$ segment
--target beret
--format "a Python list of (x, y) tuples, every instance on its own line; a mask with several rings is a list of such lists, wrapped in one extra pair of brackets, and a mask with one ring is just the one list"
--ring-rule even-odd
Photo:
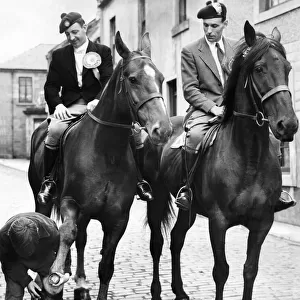
[(75, 12), (71, 12), (67, 14), (66, 13), (62, 13), (61, 16), (61, 21), (59, 27), (59, 32), (62, 33), (75, 23), (79, 21), (82, 17), (79, 13)]
[(207, 2), (206, 3), (206, 7), (202, 8), (199, 12), (198, 11), (197, 18), (202, 19), (221, 18), (222, 18), (226, 19), (226, 15), (227, 11), (226, 7), (223, 3), (219, 3), (218, 1), (211, 2), (213, 1), (209, 1)]

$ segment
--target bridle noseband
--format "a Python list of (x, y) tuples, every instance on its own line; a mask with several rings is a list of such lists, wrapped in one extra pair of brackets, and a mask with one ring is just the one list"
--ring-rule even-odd
[(249, 75), (246, 80), (244, 87), (245, 89), (247, 86), (249, 82), (250, 91), (251, 95), (251, 99), (256, 111), (256, 114), (254, 115), (233, 111), (233, 115), (241, 117), (246, 117), (250, 118), (254, 120), (258, 126), (262, 127), (264, 124), (264, 122), (269, 122), (269, 121), (264, 115), (262, 111), (260, 111), (254, 99), (253, 92), (254, 91), (261, 102), (261, 104), (275, 94), (282, 91), (288, 91), (290, 94), (290, 88), (286, 85), (280, 85), (273, 88), (269, 90), (266, 94), (262, 96), (257, 87), (253, 79), (252, 75)]
[(155, 98), (163, 98), (162, 94), (158, 92), (148, 94), (146, 98), (136, 103), (134, 101), (131, 93), (129, 92), (130, 88), (129, 84), (124, 75), (124, 67), (130, 62), (136, 59), (145, 58), (151, 61), (151, 57), (142, 55), (138, 56), (132, 58), (125, 63), (123, 58), (121, 64), (120, 86), (120, 91), (119, 89), (118, 94), (120, 94), (124, 87), (125, 89), (125, 93), (127, 97), (126, 98), (128, 102), (131, 116), (134, 121), (130, 124), (123, 124), (112, 122), (102, 120), (93, 115), (91, 111), (87, 111), (89, 116), (95, 121), (100, 124), (113, 127), (117, 127), (121, 128), (132, 129), (138, 131), (146, 128), (141, 126), (139, 122), (138, 111), (145, 103)]

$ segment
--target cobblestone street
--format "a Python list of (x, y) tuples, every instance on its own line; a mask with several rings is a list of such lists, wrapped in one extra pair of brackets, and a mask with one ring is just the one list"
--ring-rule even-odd
[[(126, 231), (118, 246), (115, 261), (115, 271), (109, 288), (109, 299), (151, 299), (150, 290), (152, 275), (152, 261), (149, 249), (149, 239), (150, 233), (149, 228), (144, 226), (144, 221), (146, 210), (146, 204), (140, 201), (135, 200), (131, 211), (130, 220)], [(258, 275), (255, 281), (253, 299), (258, 300), (300, 300), (300, 244), (273, 236), (268, 235), (263, 245), (260, 260), (260, 265)], [(213, 258), (209, 238), (207, 220), (199, 216), (193, 227), (188, 233), (182, 253), (182, 273), (185, 289), (191, 300), (209, 300), (214, 299), (214, 292), (215, 288), (212, 276)], [(33, 201), (27, 178), (26, 172), (13, 169), (0, 165), (0, 182), (1, 198), (0, 215), (1, 227), (10, 216), (19, 212), (33, 210)], [(237, 300), (242, 299), (243, 279), (243, 266), (246, 256), (247, 230), (241, 227), (236, 227), (228, 231), (226, 243), (227, 259), (230, 266), (230, 275), (225, 287), (224, 299)], [(88, 241), (86, 249), (86, 271), (92, 299), (96, 299), (99, 285), (97, 274), (98, 264), (101, 257), (99, 253), (102, 242), (102, 232), (100, 223), (92, 221), (88, 228)], [(171, 263), (169, 247), (169, 235), (164, 246), (160, 267), (163, 300), (170, 300), (175, 298), (171, 290)], [(72, 278), (65, 286), (64, 299), (73, 299), (74, 282)], [(3, 275), (0, 271), (0, 299), (4, 299), (5, 283)], [(72, 250), (73, 271), (75, 273), (76, 251), (73, 245)], [(25, 299), (30, 299), (27, 292)]]

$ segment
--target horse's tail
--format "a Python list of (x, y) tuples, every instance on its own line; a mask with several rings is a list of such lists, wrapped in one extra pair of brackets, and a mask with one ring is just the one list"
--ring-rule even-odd
[(51, 219), (55, 221), (58, 227), (60, 226), (62, 222), (60, 210), (60, 206), (58, 204), (54, 203), (53, 204), (51, 212)]
[(154, 200), (148, 203), (147, 208), (147, 218), (145, 223), (151, 227), (154, 226), (159, 226), (165, 236), (167, 235), (171, 228), (173, 218), (175, 215), (174, 209), (172, 204), (173, 200), (171, 195), (165, 187), (159, 182), (151, 183), (152, 188), (154, 197)]

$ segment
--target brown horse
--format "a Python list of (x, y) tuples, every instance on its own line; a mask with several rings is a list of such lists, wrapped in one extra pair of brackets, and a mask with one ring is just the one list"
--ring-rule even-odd
[[(122, 58), (116, 67), (110, 80), (102, 93), (99, 103), (93, 111), (86, 114), (81, 121), (70, 130), (62, 141), (63, 161), (58, 173), (58, 195), (56, 204), (59, 209), (63, 222), (59, 229), (60, 233), (60, 245), (56, 259), (51, 268), (49, 276), (44, 279), (46, 290), (52, 294), (58, 294), (63, 288), (63, 278), (65, 262), (72, 243), (76, 240), (77, 254), (77, 267), (75, 277), (77, 285), (77, 294), (85, 294), (84, 299), (88, 299), (84, 266), (84, 250), (87, 238), (86, 229), (91, 219), (95, 219), (101, 222), (104, 234), (101, 253), (103, 258), (99, 264), (98, 274), (100, 281), (98, 299), (106, 300), (110, 281), (114, 271), (114, 259), (117, 245), (124, 233), (128, 222), (129, 214), (136, 190), (137, 178), (137, 171), (130, 143), (133, 127), (133, 122), (139, 122), (147, 131), (153, 143), (158, 144), (165, 143), (171, 134), (172, 128), (161, 93), (163, 76), (153, 63), (151, 59), (151, 46), (148, 33), (143, 36), (140, 50), (131, 52), (123, 42), (118, 31), (115, 42), (117, 51)], [(47, 124), (43, 124), (32, 135), (32, 150), (29, 171), (29, 180), (36, 199), (42, 180), (43, 143)], [(52, 208), (52, 203), (45, 207), (39, 205), (36, 200), (36, 210), (49, 216)]]
[[(247, 21), (244, 27), (244, 37), (237, 48), (224, 97), (225, 115), (213, 145), (204, 152), (196, 165), (192, 187), (193, 196), (192, 207), (189, 212), (179, 210), (176, 222), (171, 234), (172, 276), (172, 289), (177, 299), (190, 299), (183, 288), (180, 265), (180, 255), (187, 232), (193, 224), (198, 213), (209, 218), (209, 230), (214, 259), (213, 277), (216, 285), (216, 300), (222, 300), (224, 287), (229, 274), (229, 269), (225, 254), (225, 242), (226, 232), (230, 227), (241, 224), (249, 229), (247, 257), (244, 267), (244, 283), (243, 300), (252, 300), (253, 285), (258, 271), (258, 264), (261, 247), (274, 219), (274, 206), (281, 193), (281, 171), (276, 152), (269, 139), (269, 126), (276, 138), (282, 141), (291, 141), (298, 128), (298, 122), (292, 104), (291, 95), (287, 86), (289, 72), (291, 67), (286, 58), (285, 51), (280, 42), (280, 32), (275, 28), (270, 37), (257, 33)], [(176, 138), (183, 133), (182, 117), (171, 118), (175, 130), (169, 142), (162, 147), (155, 147), (146, 141), (146, 177), (151, 183), (155, 200), (148, 204), (148, 221), (151, 231), (150, 249), (153, 260), (153, 278), (151, 290), (153, 300), (161, 300), (161, 287), (159, 276), (159, 262), (163, 244), (162, 225), (167, 225), (172, 211), (170, 204), (172, 200), (170, 194), (175, 196), (180, 187), (181, 157), (181, 149), (170, 148)]]

